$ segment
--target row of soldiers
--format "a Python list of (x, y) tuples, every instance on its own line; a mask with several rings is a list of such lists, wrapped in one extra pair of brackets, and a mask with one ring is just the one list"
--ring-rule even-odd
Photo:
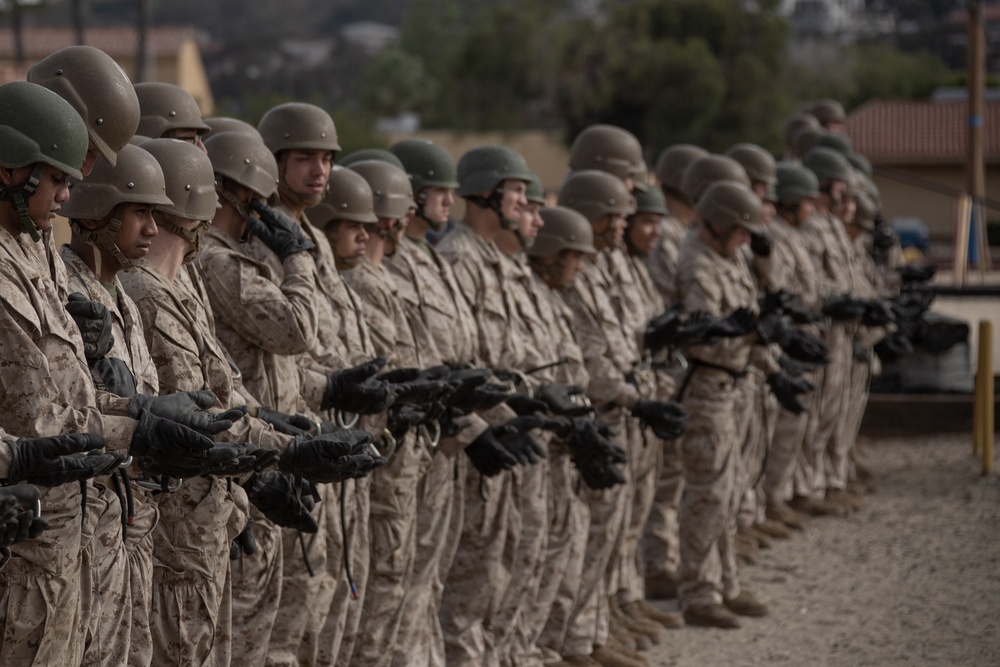
[[(845, 513), (860, 506), (854, 444), (880, 339), (897, 351), (907, 343), (894, 324), (928, 306), (901, 296), (891, 260), (892, 235), (877, 230), (877, 192), (842, 132), (843, 109), (827, 100), (789, 120), (790, 132), (814, 137), (781, 165), (760, 147), (741, 143), (720, 156), (686, 144), (666, 148), (649, 178), (638, 139), (621, 128), (596, 124), (579, 135), (554, 206), (520, 154), (502, 145), (474, 147), (456, 163), (442, 147), (416, 138), (342, 158), (334, 122), (319, 106), (287, 102), (268, 111), (256, 127), (228, 118), (203, 119), (191, 95), (167, 83), (132, 84), (113, 59), (82, 45), (57, 52), (30, 68), (27, 81), (0, 86), (0, 318), (0, 421), (8, 447), (0, 447), (0, 542), (6, 549), (0, 577), (0, 663), (7, 665), (636, 665), (668, 629), (690, 624), (733, 628), (768, 608), (739, 582), (738, 562), (771, 538), (788, 537), (812, 516)], [(70, 220), (71, 242), (56, 251), (51, 230), (57, 213)], [(464, 217), (434, 245), (427, 240), (447, 228), (456, 195), (465, 201)], [(663, 611), (646, 600), (678, 597), (681, 613)]]

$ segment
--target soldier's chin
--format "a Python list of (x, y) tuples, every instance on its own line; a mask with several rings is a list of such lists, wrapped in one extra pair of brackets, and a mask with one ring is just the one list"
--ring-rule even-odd
[(323, 193), (311, 193), (297, 193), (298, 197), (306, 207), (318, 206), (323, 200)]

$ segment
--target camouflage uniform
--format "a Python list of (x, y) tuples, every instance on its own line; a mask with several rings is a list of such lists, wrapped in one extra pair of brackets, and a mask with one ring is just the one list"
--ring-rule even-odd
[(668, 215), (661, 221), (659, 238), (655, 247), (647, 258), (645, 263), (651, 278), (665, 304), (672, 305), (676, 300), (676, 274), (679, 256), (680, 248), (690, 229), (680, 221), (672, 216)]
[[(439, 616), (445, 641), (446, 661), (449, 665), (495, 665), (498, 661), (492, 624), (500, 607), (503, 594), (509, 584), (521, 529), (517, 504), (514, 496), (513, 475), (510, 471), (491, 477), (484, 477), (470, 469), (465, 479), (463, 527), (456, 555), (446, 581)], [(510, 307), (505, 298), (499, 252), (494, 243), (488, 241), (464, 224), (460, 223), (439, 243), (438, 250), (453, 266), (456, 282), (478, 325), (478, 342), (483, 364), (492, 368), (518, 368), (523, 358), (523, 344), (516, 335), (511, 335)]]
[[(417, 435), (419, 430), (410, 430), (399, 444), (386, 437), (377, 442), (378, 448), (389, 460), (388, 465), (373, 472), (370, 489), (371, 566), (358, 633), (350, 663), (359, 666), (390, 666), (403, 610), (402, 602), (406, 589), (411, 586), (416, 548), (417, 481), (430, 462), (427, 438)], [(385, 267), (363, 259), (354, 269), (343, 272), (343, 279), (361, 298), (364, 316), (371, 333), (376, 353), (387, 358), (388, 368), (425, 367), (419, 347), (411, 331), (396, 293), (396, 280)]]
[[(128, 401), (95, 393), (78, 329), (64, 309), (66, 292), (65, 272), (59, 257), (45, 251), (53, 246), (48, 238), (39, 245), (0, 229), (0, 289), (3, 323), (0, 336), (0, 402), (3, 406), (0, 424), (7, 432), (29, 437), (79, 432), (103, 433), (108, 449), (127, 450), (136, 423), (127, 417), (109, 416), (112, 412), (125, 415)], [(81, 595), (84, 539), (89, 541), (98, 529), (116, 545), (121, 543), (120, 506), (102, 512), (102, 516), (113, 520), (105, 533), (94, 510), (86, 513), (87, 526), (81, 530), (81, 484), (67, 484), (51, 489), (42, 500), (43, 515), (49, 523), (48, 531), (36, 539), (14, 545), (11, 550), (14, 557), (0, 573), (0, 637), (0, 664), (81, 664), (83, 657), (86, 627), (91, 619), (84, 617)], [(126, 608), (130, 601), (127, 587), (112, 604)], [(92, 481), (86, 483), (88, 497), (97, 498), (97, 488)], [(104, 560), (106, 552), (95, 550), (95, 562)], [(124, 569), (124, 560), (108, 565)]]
[[(573, 313), (573, 328), (581, 348), (590, 378), (587, 393), (596, 408), (598, 421), (610, 427), (617, 434), (612, 440), (632, 458), (636, 454), (634, 449), (643, 439), (637, 420), (628, 413), (642, 396), (635, 380), (641, 359), (634, 333), (623, 324), (612, 301), (616, 286), (608, 270), (606, 253), (599, 253), (595, 259), (586, 258), (572, 286), (566, 292), (564, 298)], [(609, 629), (609, 575), (622, 548), (624, 531), (630, 524), (631, 502), (627, 484), (599, 491), (587, 489), (584, 494), (589, 506), (591, 519), (579, 595), (570, 617), (563, 649), (563, 656), (579, 656), (591, 654), (595, 646), (603, 646), (607, 641)], [(627, 481), (632, 477), (630, 463), (623, 471)]]
[[(131, 481), (134, 508), (120, 554), (116, 548), (109, 555), (115, 560), (125, 558), (125, 569), (94, 561), (93, 548), (97, 540), (107, 546), (117, 544), (107, 530), (93, 536), (84, 558), (91, 564), (94, 602), (89, 613), (90, 623), (85, 660), (86, 664), (117, 664), (127, 652), (129, 665), (150, 665), (152, 658), (150, 622), (153, 564), (153, 530), (158, 518), (156, 505), (144, 489)], [(158, 378), (142, 333), (142, 322), (134, 304), (125, 293), (118, 278), (109, 288), (104, 286), (80, 257), (66, 245), (59, 251), (65, 265), (69, 292), (78, 292), (106, 307), (112, 316), (114, 342), (107, 356), (123, 360), (136, 377), (136, 391), (141, 394), (158, 395)], [(119, 521), (122, 501), (110, 476), (95, 481), (97, 498), (88, 497), (88, 510), (96, 511), (95, 516), (108, 512), (98, 523), (109, 528)], [(123, 586), (128, 588), (129, 605), (119, 606)], [(110, 581), (106, 578), (117, 573), (125, 574), (122, 581)]]
[[(682, 609), (696, 609), (737, 597), (740, 593), (733, 543), (735, 528), (734, 497), (738, 462), (745, 424), (734, 415), (739, 393), (736, 380), (747, 371), (751, 354), (751, 338), (746, 336), (724, 340), (712, 345), (699, 345), (688, 348), (687, 355), (692, 365), (680, 389), (680, 397), (689, 419), (682, 443), (685, 477), (685, 485), (679, 513), (681, 554), (679, 596)], [(692, 235), (682, 249), (677, 281), (678, 295), (687, 311), (702, 310), (716, 317), (723, 316), (740, 307), (756, 308), (757, 294), (753, 279), (741, 255), (731, 259), (724, 258)]]
[[(402, 607), (402, 618), (393, 659), (393, 667), (444, 665), (444, 641), (438, 614), (446, 577), (454, 559), (464, 519), (464, 495), (467, 461), (463, 450), (487, 428), (486, 422), (473, 413), (465, 418), (470, 424), (453, 438), (442, 438), (417, 488), (418, 514), (414, 574), (410, 588), (405, 592)], [(478, 326), (456, 282), (451, 265), (429, 244), (406, 237), (386, 263), (395, 277), (401, 304), (424, 361), (431, 366), (444, 363), (467, 363), (478, 359)]]

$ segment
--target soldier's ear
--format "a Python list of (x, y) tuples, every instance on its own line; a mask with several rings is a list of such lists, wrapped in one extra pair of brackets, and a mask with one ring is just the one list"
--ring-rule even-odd
[(0, 182), (5, 186), (11, 186), (13, 182), (13, 170), (7, 167), (0, 166)]

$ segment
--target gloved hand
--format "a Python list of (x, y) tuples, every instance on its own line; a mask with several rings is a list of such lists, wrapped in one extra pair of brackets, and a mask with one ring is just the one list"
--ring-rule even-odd
[(248, 516), (246, 525), (244, 529), (232, 542), (230, 552), (230, 560), (238, 560), (242, 554), (250, 556), (257, 552), (257, 547), (255, 537), (253, 533), (253, 518)]
[(783, 312), (787, 304), (794, 299), (794, 295), (789, 294), (786, 290), (782, 289), (774, 290), (767, 288), (763, 297), (758, 299), (759, 313), (759, 317), (762, 318), (774, 313), (779, 313)]
[(129, 416), (138, 420), (142, 412), (148, 412), (196, 431), (204, 435), (214, 436), (231, 428), (233, 422), (243, 417), (247, 411), (245, 405), (215, 414), (211, 414), (204, 411), (217, 404), (217, 399), (214, 393), (208, 390), (192, 392), (182, 392), (161, 396), (136, 395), (128, 405)]
[(532, 436), (530, 432), (525, 431), (509, 436), (504, 436), (499, 439), (505, 448), (516, 460), (520, 465), (532, 465), (537, 464), (540, 460), (548, 458), (545, 448)]
[(510, 386), (503, 384), (487, 382), (492, 375), (492, 371), (485, 369), (470, 369), (452, 372), (448, 380), (458, 383), (458, 387), (445, 402), (450, 407), (457, 408), (463, 415), (478, 410), (487, 410), (501, 403), (511, 396), (512, 390)]
[(114, 343), (112, 324), (113, 322), (111, 313), (104, 305), (97, 302), (88, 300), (84, 294), (78, 292), (74, 292), (69, 295), (69, 302), (64, 306), (79, 328), (84, 344), (84, 353), (89, 363), (107, 355)]
[(583, 463), (626, 463), (627, 459), (626, 453), (609, 439), (610, 433), (604, 430), (592, 419), (578, 418), (573, 420), (573, 431), (571, 435), (566, 441), (571, 450), (574, 460)]
[(576, 466), (580, 474), (582, 481), (590, 488), (596, 490), (602, 490), (610, 488), (614, 486), (624, 484), (626, 480), (622, 472), (616, 465), (608, 463), (601, 463), (599, 464), (585, 464)]
[(522, 416), (536, 414), (540, 413), (544, 414), (548, 411), (548, 407), (545, 402), (524, 394), (513, 394), (506, 400), (506, 404), (513, 409), (515, 413)]
[(41, 489), (29, 484), (19, 484), (14, 486), (0, 487), (0, 548), (5, 548), (19, 542), (38, 537), (48, 526), (47, 521), (35, 514), (35, 503), (41, 498)]
[(784, 352), (794, 359), (813, 364), (826, 365), (830, 363), (828, 347), (823, 341), (802, 331), (794, 331), (790, 334), (788, 344), (783, 347)]
[(318, 525), (314, 517), (310, 513), (319, 497), (318, 491), (312, 482), (304, 479), (299, 483), (294, 476), (277, 471), (266, 471), (252, 476), (243, 486), (251, 503), (261, 511), (269, 520), (282, 527), (293, 529), (303, 533), (317, 533)]
[(883, 299), (876, 299), (865, 304), (865, 310), (861, 320), (864, 325), (872, 327), (883, 326), (895, 321), (895, 314), (891, 302)]
[(588, 414), (592, 408), (585, 402), (577, 402), (573, 400), (573, 396), (584, 396), (584, 389), (576, 385), (566, 385), (551, 383), (541, 385), (536, 393), (536, 398), (543, 402), (554, 415), (569, 417), (578, 417)]
[(898, 269), (903, 283), (922, 283), (930, 281), (934, 276), (937, 270), (935, 266), (903, 265)]
[(212, 474), (225, 467), (235, 465), (241, 453), (237, 446), (217, 445), (209, 438), (172, 420), (160, 417), (144, 409), (138, 418), (139, 422), (134, 432), (130, 447), (129, 454), (134, 457), (140, 469), (150, 474), (184, 479), (192, 477)]
[(854, 360), (859, 363), (868, 364), (871, 362), (871, 356), (868, 350), (862, 346), (857, 340), (852, 341), (852, 355)]
[(784, 308), (784, 312), (791, 318), (794, 323), (799, 324), (812, 324), (820, 321), (823, 317), (821, 313), (806, 309), (800, 304), (796, 298), (794, 302), (789, 304)]
[(763, 258), (769, 257), (772, 251), (772, 243), (770, 237), (764, 234), (751, 233), (750, 240), (750, 247), (753, 254)]
[(226, 443), (225, 446), (234, 450), (234, 458), (222, 462), (211, 473), (220, 476), (242, 476), (249, 473), (258, 472), (272, 465), (279, 457), (280, 453), (277, 449), (261, 447), (251, 443)]
[(455, 391), (459, 384), (440, 380), (434, 381), (418, 380), (388, 385), (391, 394), (392, 404), (401, 403), (422, 406), (444, 398)]
[(798, 399), (799, 395), (811, 391), (816, 387), (802, 378), (794, 378), (780, 371), (769, 376), (767, 382), (778, 401), (786, 410), (796, 414), (804, 412), (806, 408)]
[(784, 318), (780, 311), (770, 313), (760, 318), (757, 323), (757, 331), (763, 344), (775, 344), (783, 346), (788, 344), (792, 332), (791, 323)]
[(824, 304), (822, 310), (823, 314), (837, 321), (847, 321), (857, 319), (864, 315), (866, 304), (862, 301), (853, 298), (848, 295), (842, 295), (827, 299)]
[(489, 428), (465, 448), (465, 452), (481, 475), (491, 477), (511, 468), (519, 462), (515, 459), (497, 438), (497, 433), (503, 433), (503, 426)]
[(7, 445), (10, 449), (12, 457), (7, 483), (12, 485), (24, 481), (47, 487), (54, 487), (66, 483), (84, 480), (100, 475), (108, 474), (124, 460), (124, 456), (115, 452), (100, 452), (105, 445), (105, 439), (99, 435), (88, 433), (78, 433), (38, 438), (21, 438)]
[(246, 221), (249, 232), (258, 238), (283, 261), (288, 257), (299, 252), (309, 251), (315, 249), (315, 244), (305, 236), (300, 225), (283, 214), (269, 206), (261, 200), (254, 198), (250, 203), (250, 207), (259, 217), (248, 215)]
[(401, 405), (393, 405), (388, 412), (388, 420), (387, 427), (393, 437), (398, 441), (402, 439), (411, 428), (429, 421), (429, 415), (428, 410), (420, 407), (403, 404)]
[(820, 365), (797, 360), (786, 354), (782, 354), (778, 360), (779, 365), (782, 371), (792, 377), (801, 377), (806, 373), (816, 371)]
[(889, 334), (875, 345), (875, 351), (878, 355), (880, 359), (887, 363), (894, 362), (907, 355), (913, 353), (913, 348), (912, 344), (906, 336), (902, 332), (898, 331)]
[(393, 384), (397, 384), (411, 382), (419, 380), (429, 382), (447, 380), (454, 370), (445, 364), (425, 369), (412, 368), (408, 367), (395, 369), (381, 374), (378, 378)]
[(684, 319), (681, 314), (680, 305), (678, 304), (648, 322), (644, 335), (644, 344), (650, 350), (655, 352), (667, 347), (676, 347), (695, 343), (703, 338), (713, 322), (712, 318), (703, 312), (696, 312)]
[(873, 235), (873, 245), (875, 249), (882, 251), (888, 250), (898, 244), (898, 238), (892, 229), (886, 225), (877, 225)]
[(300, 436), (293, 439), (279, 459), (278, 469), (284, 473), (300, 476), (316, 483), (334, 483), (355, 477), (367, 475), (370, 471), (386, 462), (384, 458), (374, 456), (370, 446), (373, 439), (371, 434), (364, 431), (351, 429), (341, 429), (337, 432), (316, 436)]
[(112, 357), (103, 357), (90, 362), (91, 369), (100, 379), (100, 388), (109, 393), (126, 398), (135, 397), (137, 385), (135, 377), (123, 360)]
[(748, 308), (739, 308), (723, 319), (715, 320), (707, 327), (704, 337), (709, 340), (716, 338), (733, 337), (738, 337), (746, 335), (753, 331), (756, 323), (756, 315)]
[(659, 438), (669, 440), (683, 436), (687, 420), (687, 415), (681, 405), (675, 402), (640, 399), (632, 410), (632, 415), (640, 419), (644, 424), (649, 426)]
[(316, 425), (306, 415), (300, 414), (296, 414), (292, 415), (262, 407), (258, 407), (255, 412), (256, 418), (272, 425), (277, 432), (287, 435), (295, 436), (308, 435)]
[(332, 373), (329, 377), (321, 408), (327, 410), (334, 408), (358, 414), (375, 414), (383, 412), (393, 403), (389, 384), (373, 377), (385, 366), (386, 360), (380, 356), (370, 361), (355, 367)]

